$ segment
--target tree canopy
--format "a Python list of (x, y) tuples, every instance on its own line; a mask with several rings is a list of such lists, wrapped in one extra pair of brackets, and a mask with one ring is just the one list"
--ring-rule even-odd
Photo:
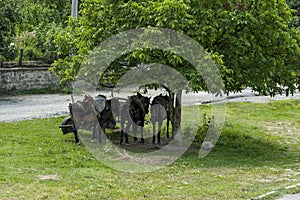
[[(285, 92), (287, 95), (293, 93), (299, 85), (300, 56), (299, 43), (300, 37), (299, 18), (300, 6), (298, 0), (264, 0), (260, 1), (250, 0), (214, 0), (210, 1), (184, 0), (175, 1), (167, 0), (144, 1), (138, 0), (123, 0), (119, 1), (107, 0), (80, 0), (79, 16), (77, 20), (70, 18), (71, 1), (47, 0), (29, 0), (21, 1), (5, 0), (0, 3), (0, 15), (2, 20), (0, 32), (0, 60), (13, 60), (19, 48), (25, 48), (25, 58), (46, 60), (50, 62), (58, 58), (53, 65), (53, 69), (59, 76), (63, 83), (74, 80), (84, 58), (96, 47), (109, 37), (127, 30), (146, 27), (154, 27), (170, 29), (186, 35), (198, 42), (214, 60), (222, 76), (226, 92), (239, 91), (250, 86), (253, 90), (272, 95)], [(150, 63), (154, 62), (171, 66), (187, 78), (195, 91), (208, 90), (202, 78), (193, 69), (189, 62), (174, 53), (145, 47), (146, 48), (136, 50), (121, 57), (112, 64), (105, 77), (104, 81), (116, 82), (124, 73), (138, 63)], [(127, 63), (128, 68), (120, 68), (120, 63)]]
[[(222, 75), (226, 92), (233, 91), (240, 91), (246, 87), (250, 87), (254, 90), (266, 94), (274, 95), (285, 91), (287, 95), (294, 92), (299, 85), (300, 69), (299, 31), (289, 26), (292, 16), (292, 11), (284, 0), (272, 1), (267, 0), (257, 1), (235, 1), (217, 0), (209, 1), (187, 0), (173, 1), (169, 0), (157, 1), (134, 1), (84, 0), (80, 7), (78, 20), (69, 19), (68, 25), (63, 33), (58, 35), (55, 40), (61, 58), (53, 64), (54, 69), (64, 81), (74, 80), (84, 57), (95, 47), (108, 37), (126, 30), (147, 27), (157, 27), (171, 29), (187, 35), (201, 44), (215, 61)], [(193, 89), (197, 91), (206, 89), (202, 80), (198, 80), (197, 74), (189, 70), (188, 64), (179, 57), (170, 53), (162, 53), (157, 50), (139, 49), (121, 58), (129, 62), (146, 63), (157, 62), (171, 66), (180, 71), (188, 80), (193, 82)], [(116, 64), (115, 69), (119, 69)]]

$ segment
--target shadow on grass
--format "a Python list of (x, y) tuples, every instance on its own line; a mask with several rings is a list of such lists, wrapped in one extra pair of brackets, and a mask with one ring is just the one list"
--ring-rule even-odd
[[(224, 127), (221, 135), (214, 149), (203, 159), (198, 158), (198, 155), (202, 141), (194, 143), (197, 145), (192, 145), (186, 153), (178, 159), (178, 160), (175, 164), (187, 163), (188, 166), (193, 167), (201, 165), (216, 167), (236, 167), (240, 166), (247, 167), (279, 166), (292, 164), (296, 162), (297, 154), (296, 150), (290, 147), (282, 142), (282, 137), (270, 135), (263, 131), (260, 127), (242, 124), (232, 123), (227, 123)], [(169, 142), (167, 140), (163, 140), (161, 145), (153, 144), (151, 142), (152, 138), (148, 138), (145, 140), (145, 144), (133, 141), (133, 137), (130, 137), (130, 145), (119, 145), (120, 135), (119, 131), (107, 130), (107, 137), (118, 147), (130, 152), (142, 153), (155, 151), (159, 149)], [(64, 142), (71, 142), (69, 139)], [(202, 136), (202, 140), (205, 136), (205, 135)]]

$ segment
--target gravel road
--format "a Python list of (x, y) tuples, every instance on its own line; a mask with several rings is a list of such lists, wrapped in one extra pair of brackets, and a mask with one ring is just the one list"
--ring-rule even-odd
[[(0, 96), (0, 121), (16, 121), (28, 119), (39, 118), (44, 118), (56, 116), (68, 115), (69, 113), (68, 106), (71, 101), (71, 95), (49, 94), (44, 94), (42, 95), (30, 95), (8, 96)], [(251, 90), (247, 89), (241, 93), (233, 94), (233, 93), (223, 97), (217, 98), (204, 92), (200, 93), (193, 93), (183, 94), (182, 101), (183, 105), (188, 105), (208, 103), (237, 102), (251, 102), (256, 103), (273, 101), (278, 100), (283, 100), (287, 99), (296, 98), (300, 99), (300, 92), (298, 92), (293, 96), (286, 97), (278, 95), (273, 98), (266, 96), (260, 96), (259, 97), (257, 93), (253, 93)], [(120, 94), (114, 94), (115, 97), (120, 97), (125, 98), (134, 93), (127, 92)], [(81, 100), (84, 98), (81, 96), (74, 96), (75, 101)], [(99, 92), (102, 94), (111, 97), (111, 92)]]
[(300, 198), (300, 194), (292, 194), (288, 195), (285, 195), (282, 197), (276, 200), (299, 200)]

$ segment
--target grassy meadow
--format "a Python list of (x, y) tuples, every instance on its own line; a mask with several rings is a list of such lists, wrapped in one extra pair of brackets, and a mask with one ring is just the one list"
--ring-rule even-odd
[[(258, 196), (276, 189), (276, 193), (264, 199), (273, 199), (280, 194), (300, 191), (300, 187), (285, 191), (283, 188), (300, 182), (300, 99), (285, 101), (276, 101), (265, 104), (241, 103), (226, 103), (226, 122), (223, 128), (221, 136), (215, 148), (203, 159), (198, 158), (199, 149), (197, 143), (174, 163), (167, 167), (151, 173), (126, 173), (114, 170), (104, 165), (87, 152), (84, 146), (75, 144), (73, 134), (63, 135), (59, 127), (64, 117), (30, 120), (15, 122), (0, 122), (0, 199), (253, 199)], [(201, 113), (209, 112), (210, 105), (200, 106)]]

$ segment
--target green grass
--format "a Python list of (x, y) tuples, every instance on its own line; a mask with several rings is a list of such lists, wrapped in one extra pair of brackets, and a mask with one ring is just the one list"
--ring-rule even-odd
[[(107, 167), (90, 155), (83, 145), (75, 145), (72, 134), (63, 135), (58, 127), (62, 121), (64, 117), (23, 121), (11, 123), (0, 123), (0, 199), (250, 199), (275, 189), (295, 184), (300, 182), (300, 100), (274, 102), (266, 104), (238, 103), (227, 103), (226, 108), (226, 122), (219, 140), (216, 146), (208, 156), (203, 159), (198, 158), (198, 149), (192, 148), (171, 165), (165, 168), (154, 172), (137, 174), (120, 172)], [(210, 106), (200, 106), (201, 113), (209, 113)], [(300, 192), (299, 187), (290, 191), (278, 190), (277, 194), (291, 192)], [(54, 175), (53, 179), (42, 180), (40, 177), (46, 175)]]

